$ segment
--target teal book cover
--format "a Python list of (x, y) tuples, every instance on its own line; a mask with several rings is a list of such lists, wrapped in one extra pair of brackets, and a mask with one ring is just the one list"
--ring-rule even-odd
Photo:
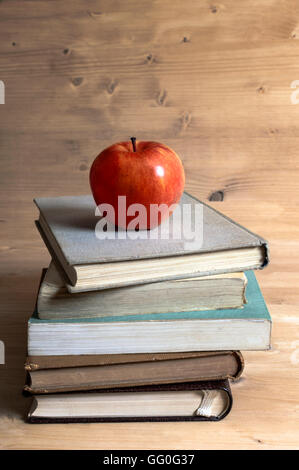
[(253, 271), (245, 272), (248, 282), (246, 290), (246, 296), (247, 302), (242, 308), (214, 310), (182, 312), (176, 312), (159, 314), (129, 315), (117, 317), (118, 316), (110, 316), (102, 318), (51, 319), (43, 320), (38, 318), (38, 313), (36, 310), (30, 319), (29, 323), (86, 323), (102, 323), (125, 322), (165, 321), (174, 320), (221, 320), (236, 319), (259, 320), (266, 320), (271, 322), (271, 318), (266, 305), (261, 291)]

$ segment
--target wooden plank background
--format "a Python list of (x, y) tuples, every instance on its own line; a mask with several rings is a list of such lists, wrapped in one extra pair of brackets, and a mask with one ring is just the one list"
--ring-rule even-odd
[[(294, 0), (205, 1), (179, 0), (64, 0), (34, 0), (30, 1), (2, 0), (0, 4), (0, 79), (5, 83), (6, 101), (0, 108), (0, 206), (1, 250), (0, 281), (1, 297), (0, 338), (6, 345), (6, 364), (0, 367), (0, 448), (200, 448), (298, 448), (299, 435), (298, 422), (299, 334), (298, 330), (299, 234), (299, 157), (299, 106), (291, 103), (291, 83), (299, 78), (299, 4)], [(30, 403), (19, 395), (25, 377), (22, 368), (26, 350), (26, 322), (32, 309), (41, 268), (47, 265), (49, 257), (33, 225), (37, 213), (32, 203), (33, 197), (89, 193), (88, 170), (97, 153), (112, 142), (127, 139), (132, 134), (143, 140), (158, 140), (170, 145), (181, 155), (186, 171), (186, 189), (205, 201), (212, 199), (215, 207), (270, 240), (272, 259), (270, 266), (257, 274), (274, 321), (272, 352), (247, 352), (244, 378), (233, 386), (235, 404), (231, 415), (221, 423), (45, 425), (33, 426), (24, 423), (23, 416)]]

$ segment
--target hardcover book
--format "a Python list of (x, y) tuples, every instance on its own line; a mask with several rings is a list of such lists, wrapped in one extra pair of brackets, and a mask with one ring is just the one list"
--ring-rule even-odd
[[(77, 196), (49, 198), (36, 198), (35, 202), (40, 211), (40, 215), (37, 226), (53, 258), (62, 268), (67, 280), (67, 287), (70, 292), (76, 292), (110, 288), (175, 279), (211, 275), (229, 272), (241, 272), (245, 270), (262, 268), (268, 263), (268, 253), (266, 241), (188, 194), (184, 192), (179, 205), (170, 218), (157, 228), (157, 237), (152, 237), (153, 231), (140, 231), (133, 240), (132, 234), (122, 230), (121, 235), (107, 224), (107, 240), (98, 240), (95, 229), (100, 217), (95, 215), (96, 207), (92, 196)], [(176, 215), (188, 206), (191, 214), (201, 213), (200, 236), (190, 242), (195, 232)], [(165, 232), (166, 223), (169, 230), (166, 240), (158, 234)], [(109, 238), (110, 231), (114, 235)]]
[(145, 387), (126, 388), (121, 391), (117, 389), (102, 390), (101, 392), (70, 393), (53, 395), (36, 395), (28, 415), (28, 422), (33, 423), (105, 422), (156, 421), (218, 421), (228, 415), (232, 406), (232, 396), (229, 384), (227, 380), (221, 381), (181, 384), (158, 385)]
[(168, 313), (176, 310), (183, 311), (203, 310), (225, 308), (241, 308), (245, 300), (245, 291), (247, 280), (244, 273), (230, 273), (219, 275), (195, 278), (166, 281), (161, 282), (116, 288), (73, 294), (67, 290), (63, 277), (52, 261), (42, 280), (38, 295), (37, 308), (39, 318), (43, 319), (60, 318), (83, 318), (145, 314)]
[(56, 355), (44, 356), (27, 356), (25, 364), (25, 371), (31, 371), (48, 369), (71, 368), (79, 368), (91, 366), (101, 366), (116, 365), (134, 363), (142, 363), (162, 361), (168, 361), (174, 359), (184, 359), (200, 357), (203, 358), (203, 361), (214, 355), (220, 358), (224, 355), (229, 355), (234, 357), (230, 361), (238, 363), (241, 371), (243, 370), (243, 361), (241, 353), (238, 351), (201, 351), (203, 352), (193, 351), (195, 352), (159, 353), (122, 354), (85, 355), (66, 355), (60, 356)]
[(247, 291), (247, 302), (242, 309), (231, 309), (166, 313), (158, 314), (129, 315), (120, 317), (114, 316), (99, 318), (56, 319), (45, 320), (38, 318), (37, 311), (28, 322), (28, 356), (116, 354), (198, 351), (241, 350), (264, 350), (270, 348), (271, 328), (271, 319), (253, 271), (249, 271), (245, 274), (248, 280)]
[(150, 360), (137, 362), (117, 363), (79, 367), (72, 367), (38, 370), (30, 370), (28, 374), (27, 383), (24, 388), (24, 392), (32, 394), (43, 394), (104, 389), (142, 386), (158, 384), (191, 382), (224, 379), (228, 378), (234, 380), (240, 377), (244, 366), (243, 356), (237, 351), (228, 351), (226, 352), (182, 353), (181, 356), (169, 353), (167, 359), (155, 359)]

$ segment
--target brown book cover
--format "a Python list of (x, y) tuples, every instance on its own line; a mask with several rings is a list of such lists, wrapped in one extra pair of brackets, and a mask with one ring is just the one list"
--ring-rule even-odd
[(76, 355), (28, 356), (25, 363), (25, 370), (30, 371), (49, 369), (72, 368), (76, 368), (92, 366), (100, 366), (118, 364), (136, 363), (143, 362), (154, 362), (175, 359), (200, 358), (207, 358), (215, 356), (221, 359), (223, 357), (228, 355), (233, 357), (238, 365), (238, 377), (242, 372), (244, 365), (243, 357), (240, 351), (202, 351), (198, 352), (153, 353), (123, 354), (91, 355)]
[(57, 369), (41, 369), (28, 372), (27, 383), (24, 388), (24, 393), (35, 394), (44, 394), (77, 391), (100, 390), (100, 389), (132, 387), (152, 385), (226, 379), (237, 379), (242, 374), (244, 362), (241, 353), (237, 351), (228, 351), (230, 352), (208, 353), (174, 354), (154, 355), (144, 358), (130, 358), (132, 362), (120, 362), (125, 359), (120, 357), (119, 362), (111, 362), (111, 357), (107, 356), (100, 365), (96, 365), (80, 367), (68, 367)]
[[(232, 407), (233, 400), (228, 380), (220, 381), (195, 382), (180, 384), (157, 385), (144, 387), (125, 388), (121, 390), (115, 388), (78, 394), (73, 393), (53, 395), (36, 395), (27, 417), (27, 422), (37, 424), (42, 423), (119, 422), (170, 421), (218, 421), (227, 416)], [(140, 404), (138, 393), (144, 400), (144, 405), (151, 397), (150, 405), (154, 403), (159, 405), (159, 410), (165, 408), (165, 403), (171, 398), (173, 409), (180, 409), (180, 414), (169, 414), (169, 406), (167, 415), (155, 415), (155, 408), (149, 410), (147, 415), (136, 415), (136, 410)], [(101, 403), (102, 398), (107, 403), (104, 397), (107, 393), (107, 398), (117, 404), (120, 416), (103, 416), (90, 414), (90, 403)], [(198, 392), (196, 406), (186, 415), (181, 413), (184, 406), (183, 401), (187, 399), (188, 391), (194, 395)], [(122, 402), (119, 397), (125, 398), (128, 393), (127, 411), (131, 408), (132, 415), (122, 416)], [(218, 407), (212, 406), (217, 401)], [(77, 405), (81, 403), (81, 408)]]

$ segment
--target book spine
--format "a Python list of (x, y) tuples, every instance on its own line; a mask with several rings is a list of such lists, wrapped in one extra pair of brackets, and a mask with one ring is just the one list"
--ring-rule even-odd
[(244, 358), (241, 352), (239, 351), (233, 351), (232, 353), (235, 358), (238, 365), (238, 368), (236, 374), (233, 376), (227, 377), (231, 380), (235, 381), (239, 379), (242, 374), (244, 370), (245, 365)]

